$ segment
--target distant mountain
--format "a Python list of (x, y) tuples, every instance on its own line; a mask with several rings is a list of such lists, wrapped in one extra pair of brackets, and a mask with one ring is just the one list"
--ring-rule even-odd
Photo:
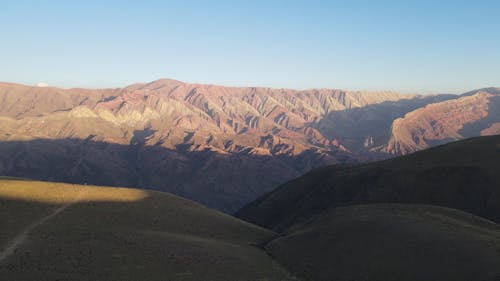
[[(410, 152), (440, 143), (475, 135), (497, 133), (499, 116), (496, 89), (487, 89), (464, 96), (444, 95), (429, 96), (407, 95), (390, 92), (358, 92), (322, 89), (301, 91), (285, 89), (224, 87), (212, 85), (189, 84), (168, 79), (116, 89), (62, 89), (51, 87), (32, 87), (9, 83), (0, 83), (0, 174), (46, 180), (118, 186), (135, 186), (172, 192), (226, 212), (234, 212), (245, 204), (281, 184), (314, 168), (335, 163), (355, 163), (361, 161), (382, 159)], [(455, 115), (464, 114), (451, 124), (440, 115), (449, 110)], [(438, 107), (442, 104), (457, 104), (437, 109), (428, 114), (414, 114), (424, 109)], [(440, 131), (443, 126), (447, 129), (439, 135), (432, 130)], [(411, 122), (404, 121), (412, 115)], [(465, 114), (472, 109), (475, 113)]]
[(356, 165), (335, 165), (314, 170), (283, 185), (246, 206), (236, 214), (240, 218), (261, 226), (277, 230), (283, 230), (311, 219), (332, 208), (352, 205), (378, 203), (431, 204), (462, 210), (500, 223), (500, 136), (489, 136), (464, 140), (436, 147), (405, 156), (383, 161)]
[(386, 147), (381, 150), (394, 154), (404, 154), (413, 152), (439, 144), (470, 137), (488, 135), (493, 135), (500, 134), (500, 89), (496, 88), (489, 88), (471, 92), (446, 101), (434, 103), (407, 113), (404, 117), (396, 119), (392, 124), (391, 137)]

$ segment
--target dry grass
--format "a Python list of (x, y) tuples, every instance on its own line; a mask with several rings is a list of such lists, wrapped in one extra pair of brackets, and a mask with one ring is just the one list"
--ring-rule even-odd
[(176, 196), (157, 192), (120, 188), (105, 188), (54, 183), (12, 180), (0, 180), (0, 251), (20, 232), (35, 221), (46, 216), (64, 204), (73, 204), (29, 232), (24, 242), (15, 252), (0, 263), (0, 277), (10, 280), (225, 280), (294, 280), (261, 249), (255, 246), (275, 237), (274, 233)]
[(25, 180), (10, 180), (6, 181), (0, 179), (0, 197), (5, 199), (29, 201), (52, 204), (62, 204), (73, 203), (77, 201), (82, 202), (129, 202), (141, 200), (148, 196), (147, 192), (142, 190), (126, 188), (99, 187), (95, 186), (86, 186), (70, 184), (45, 182), (40, 182)]

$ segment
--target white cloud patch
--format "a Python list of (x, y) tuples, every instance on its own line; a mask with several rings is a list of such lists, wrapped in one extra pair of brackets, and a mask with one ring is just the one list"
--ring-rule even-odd
[(48, 87), (49, 85), (45, 82), (39, 82), (37, 85), (37, 87)]

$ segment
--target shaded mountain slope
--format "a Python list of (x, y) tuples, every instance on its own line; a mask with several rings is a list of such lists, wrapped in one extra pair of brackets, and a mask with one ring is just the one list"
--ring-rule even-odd
[(438, 103), (447, 100), (457, 99), (457, 95), (443, 95), (432, 95), (409, 99), (394, 101), (387, 101), (358, 108), (354, 108), (343, 110), (331, 111), (315, 125), (318, 130), (328, 138), (337, 139), (339, 143), (346, 147), (360, 157), (369, 157), (376, 159), (376, 152), (380, 151), (382, 147), (385, 147), (391, 138), (393, 122), (399, 118), (403, 117), (408, 113), (430, 104)]
[(66, 182), (80, 184), (84, 183), (111, 186), (141, 187), (170, 192), (226, 212), (234, 212), (245, 204), (286, 181), (301, 175), (303, 171), (329, 163), (329, 155), (310, 151), (295, 155), (255, 155), (249, 151), (237, 153), (226, 153), (208, 148), (192, 151), (180, 146), (176, 149), (170, 149), (160, 146), (147, 146), (142, 144), (144, 136), (149, 132), (138, 131), (131, 145), (122, 145), (90, 140), (70, 139), (51, 140), (46, 139), (0, 142), (0, 171), (5, 175), (20, 177), (29, 177), (33, 179)]
[(133, 189), (109, 188), (5, 179), (0, 179), (0, 276), (9, 280), (223, 280), (294, 280), (263, 251), (255, 246), (275, 237), (273, 233), (184, 199), (169, 194)]
[(500, 136), (490, 136), (469, 139), (433, 148), (406, 156), (379, 162), (350, 166), (336, 165), (318, 169), (285, 184), (251, 203), (238, 212), (237, 216), (258, 225), (279, 230), (316, 216), (327, 209), (340, 206), (371, 203), (415, 203), (439, 205), (462, 210), (499, 222), (500, 218)]
[(303, 224), (295, 226), (280, 237), (270, 242), (266, 247), (269, 253), (296, 274), (306, 280), (326, 281), (331, 280), (345, 281), (349, 280), (398, 281), (443, 280), (454, 281), (482, 280), (496, 281), (500, 275), (500, 225), (466, 213), (452, 209), (422, 205), (374, 204), (376, 205), (361, 205), (331, 209)]

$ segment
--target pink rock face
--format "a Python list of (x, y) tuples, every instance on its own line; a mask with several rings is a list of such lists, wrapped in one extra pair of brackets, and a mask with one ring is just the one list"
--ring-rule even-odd
[(388, 143), (384, 151), (394, 154), (405, 154), (430, 147), (434, 145), (470, 137), (482, 135), (490, 135), (498, 133), (498, 120), (500, 120), (500, 115), (498, 111), (500, 108), (499, 96), (483, 91), (479, 91), (471, 95), (466, 95), (447, 101), (431, 104), (408, 113), (402, 118), (398, 118), (393, 122), (391, 138)]
[(494, 123), (489, 127), (481, 131), (481, 135), (496, 135), (500, 134), (500, 123)]
[[(328, 164), (378, 159), (394, 154), (402, 154), (434, 145), (436, 141), (445, 141), (471, 135), (488, 134), (498, 132), (498, 113), (492, 109), (499, 108), (493, 93), (481, 93), (460, 97), (450, 95), (424, 96), (407, 95), (390, 92), (354, 92), (324, 89), (299, 91), (290, 89), (242, 88), (192, 84), (166, 79), (144, 84), (136, 84), (120, 89), (102, 89), (98, 90), (45, 88), (0, 83), (0, 173), (42, 179), (154, 188), (172, 192), (228, 212), (234, 211), (245, 203), (312, 168)], [(466, 127), (475, 121), (478, 126)], [(64, 164), (60, 166), (54, 159)]]
[[(375, 93), (349, 92), (338, 90), (319, 90), (299, 91), (284, 89), (254, 88), (236, 88), (208, 85), (187, 84), (173, 80), (164, 79), (145, 84), (136, 84), (123, 89), (109, 90), (93, 90), (73, 89), (65, 90), (54, 88), (42, 89), (9, 84), (5, 84), (0, 87), (3, 98), (0, 109), (2, 116), (12, 118), (21, 123), (26, 121), (24, 117), (37, 117), (30, 120), (31, 131), (25, 137), (42, 137), (50, 139), (66, 137), (80, 137), (91, 135), (123, 144), (129, 143), (132, 137), (131, 131), (148, 128), (156, 132), (147, 141), (152, 144), (168, 135), (182, 135), (193, 134), (192, 139), (194, 143), (212, 136), (231, 141), (235, 145), (258, 147), (263, 148), (260, 138), (271, 135), (277, 138), (274, 143), (285, 144), (299, 153), (311, 148), (329, 150), (339, 148), (341, 144), (334, 138), (325, 137), (314, 124), (330, 112), (361, 108), (367, 105), (412, 98), (412, 96), (388, 92)], [(119, 137), (93, 132), (99, 128), (93, 127), (84, 132), (81, 128), (64, 133), (60, 130), (51, 131), (37, 130), (36, 126), (45, 127), (39, 123), (55, 122), (54, 127), (68, 126), (71, 121), (60, 117), (73, 111), (83, 112), (82, 106), (89, 113), (84, 117), (95, 117), (99, 127), (119, 127), (124, 133)], [(74, 114), (70, 117), (83, 118), (82, 114)], [(179, 143), (175, 142), (170, 142), (172, 148)], [(213, 145), (217, 148), (225, 150), (223, 146)]]

